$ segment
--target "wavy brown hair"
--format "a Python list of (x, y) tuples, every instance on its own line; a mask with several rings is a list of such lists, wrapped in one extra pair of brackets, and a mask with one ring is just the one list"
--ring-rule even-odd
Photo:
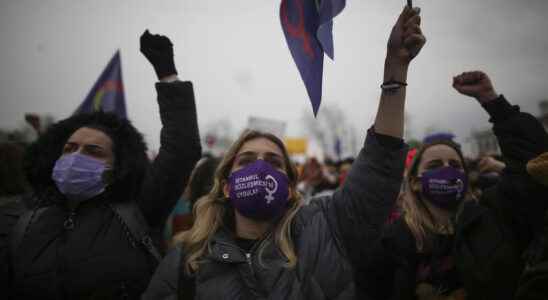
[[(452, 233), (453, 227), (445, 228), (443, 223), (438, 225), (431, 212), (426, 205), (425, 200), (420, 194), (413, 190), (412, 186), (419, 179), (418, 174), (419, 165), (426, 150), (433, 146), (444, 145), (449, 147), (456, 151), (462, 163), (465, 173), (468, 177), (468, 170), (459, 144), (449, 140), (438, 140), (421, 146), (417, 152), (413, 160), (404, 180), (402, 208), (403, 212), (403, 219), (414, 236), (417, 250), (420, 252), (424, 251), (428, 232), (447, 233)], [(470, 187), (469, 182), (465, 200), (474, 200), (475, 198)], [(462, 208), (462, 204), (457, 210), (457, 216)], [(447, 221), (450, 226), (450, 220)]]
[[(275, 243), (287, 260), (286, 267), (291, 268), (296, 265), (297, 259), (291, 235), (291, 223), (302, 204), (302, 200), (296, 189), (298, 173), (295, 167), (291, 162), (287, 151), (282, 141), (272, 134), (251, 130), (245, 130), (227, 152), (217, 168), (212, 189), (208, 194), (197, 201), (193, 210), (195, 221), (191, 229), (181, 233), (175, 237), (176, 241), (182, 243), (185, 253), (184, 271), (189, 274), (198, 270), (200, 266), (200, 261), (209, 250), (209, 242), (212, 237), (220, 228), (225, 227), (234, 230), (230, 217), (233, 213), (234, 208), (229, 204), (223, 192), (223, 185), (228, 179), (237, 153), (246, 142), (259, 138), (265, 138), (271, 141), (279, 147), (283, 154), (290, 187), (289, 206), (285, 213), (274, 226), (273, 231)], [(263, 242), (259, 247), (259, 255), (263, 251), (267, 243)]]

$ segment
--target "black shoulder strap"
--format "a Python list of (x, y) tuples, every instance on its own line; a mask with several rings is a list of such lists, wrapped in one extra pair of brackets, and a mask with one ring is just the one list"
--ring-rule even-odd
[(196, 275), (190, 276), (186, 274), (184, 266), (186, 261), (186, 251), (182, 250), (181, 252), (181, 256), (180, 260), (178, 281), (177, 292), (178, 300), (193, 300), (195, 297), (196, 282), (195, 281)]
[(133, 238), (142, 245), (149, 254), (155, 259), (158, 264), (161, 261), (162, 257), (158, 249), (154, 244), (150, 236), (150, 228), (142, 213), (135, 203), (131, 202), (118, 203), (110, 204), (110, 207), (128, 228)]
[(48, 207), (43, 207), (27, 211), (20, 216), (13, 228), (11, 239), (10, 252), (12, 258), (15, 257), (16, 252), (18, 249), (21, 243), (29, 225), (34, 218), (38, 218)]

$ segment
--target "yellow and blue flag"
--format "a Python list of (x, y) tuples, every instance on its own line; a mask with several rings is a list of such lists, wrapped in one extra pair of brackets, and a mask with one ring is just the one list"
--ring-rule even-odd
[(127, 115), (122, 77), (120, 51), (118, 50), (111, 59), (89, 92), (85, 99), (75, 112), (75, 114), (82, 113), (89, 113), (99, 111), (114, 113), (120, 117), (127, 118)]

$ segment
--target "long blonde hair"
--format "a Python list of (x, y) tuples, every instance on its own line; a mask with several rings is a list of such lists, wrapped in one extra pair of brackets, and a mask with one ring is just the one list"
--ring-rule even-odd
[[(468, 170), (465, 164), (465, 160), (459, 145), (455, 142), (442, 140), (423, 145), (417, 152), (407, 173), (404, 180), (403, 187), (402, 201), (403, 219), (409, 228), (415, 239), (417, 252), (423, 252), (428, 242), (427, 237), (427, 233), (432, 232), (449, 234), (447, 233), (452, 233), (453, 229), (450, 220), (446, 220), (449, 227), (445, 227), (445, 224), (438, 224), (434, 218), (431, 211), (426, 207), (425, 200), (420, 198), (420, 194), (413, 190), (413, 185), (418, 180), (418, 169), (424, 153), (428, 148), (438, 145), (445, 145), (455, 150), (460, 158), (464, 168), (465, 173), (468, 174)], [(469, 184), (465, 198), (465, 201), (476, 199)], [(462, 204), (456, 211), (457, 217), (462, 209), (462, 208)]]
[[(221, 227), (231, 227), (229, 216), (233, 211), (233, 207), (229, 205), (223, 191), (223, 186), (230, 174), (236, 156), (241, 147), (248, 141), (259, 138), (265, 138), (276, 144), (282, 150), (290, 186), (289, 207), (278, 223), (274, 225), (273, 235), (275, 243), (287, 260), (286, 267), (291, 268), (296, 265), (297, 259), (291, 235), (291, 223), (302, 204), (302, 200), (297, 191), (297, 171), (291, 162), (287, 151), (282, 141), (272, 134), (251, 130), (245, 130), (231, 146), (220, 163), (215, 173), (214, 183), (212, 189), (208, 194), (197, 201), (193, 209), (195, 221), (191, 229), (181, 233), (175, 238), (177, 242), (182, 243), (186, 256), (183, 269), (189, 274), (198, 270), (201, 258), (209, 251), (209, 241)], [(266, 244), (262, 243), (259, 248), (260, 255)]]

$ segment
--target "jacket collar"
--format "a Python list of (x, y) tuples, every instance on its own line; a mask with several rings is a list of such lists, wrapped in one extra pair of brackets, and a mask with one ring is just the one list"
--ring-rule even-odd
[(208, 258), (221, 262), (228, 263), (241, 263), (246, 262), (246, 254), (244, 250), (238, 247), (235, 240), (235, 235), (226, 228), (222, 228), (214, 235), (209, 243), (210, 250), (208, 256)]
[[(251, 250), (248, 252), (240, 248), (236, 242), (236, 236), (232, 231), (226, 228), (220, 228), (214, 235), (209, 243), (210, 250), (207, 258), (226, 263), (249, 263), (249, 260), (255, 255), (258, 250), (258, 248), (263, 240), (267, 239), (271, 239), (272, 235), (272, 232), (267, 233), (264, 239), (262, 240), (258, 240)], [(268, 244), (273, 245), (273, 241)]]

